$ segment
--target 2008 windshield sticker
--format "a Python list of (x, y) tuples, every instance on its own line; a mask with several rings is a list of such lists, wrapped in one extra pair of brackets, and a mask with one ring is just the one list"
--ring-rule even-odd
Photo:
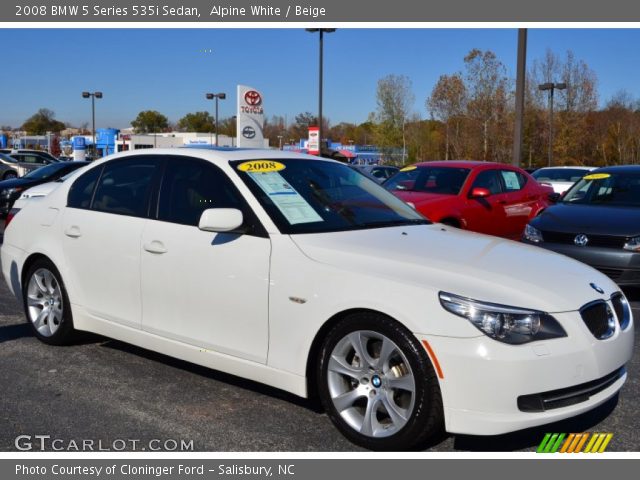
[(238, 170), (250, 173), (255, 172), (273, 172), (283, 170), (287, 167), (280, 162), (264, 160), (259, 160), (257, 161), (249, 161), (241, 163), (238, 167)]
[[(269, 197), (291, 225), (295, 224), (318, 222), (324, 221), (307, 202), (278, 172), (285, 169), (285, 165), (278, 162), (262, 162), (245, 162), (237, 166), (239, 170), (247, 172), (252, 179)], [(269, 164), (276, 164), (275, 166), (271, 165), (260, 165), (242, 168), (245, 165), (258, 163)]]

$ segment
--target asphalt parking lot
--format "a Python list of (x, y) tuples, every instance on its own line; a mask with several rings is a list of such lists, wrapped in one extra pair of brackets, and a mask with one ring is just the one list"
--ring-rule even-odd
[[(67, 347), (51, 347), (40, 342), (31, 334), (19, 304), (11, 295), (2, 280), (0, 286), (0, 451), (16, 451), (16, 438), (20, 435), (47, 435), (62, 440), (57, 446), (65, 446), (88, 439), (107, 448), (111, 446), (143, 449), (152, 440), (161, 440), (152, 444), (159, 448), (166, 440), (192, 442), (195, 451), (355, 451), (359, 449), (342, 437), (317, 405), (281, 391), (101, 337), (88, 336), (76, 345)], [(640, 441), (637, 402), (640, 397), (640, 367), (637, 353), (628, 367), (629, 378), (619, 397), (596, 410), (571, 420), (507, 435), (493, 437), (447, 436), (428, 448), (432, 451), (492, 451), (535, 450), (545, 432), (612, 432), (614, 436), (607, 451), (640, 451)], [(633, 303), (636, 318), (640, 318), (640, 289), (625, 291)], [(636, 328), (636, 353), (640, 343)]]

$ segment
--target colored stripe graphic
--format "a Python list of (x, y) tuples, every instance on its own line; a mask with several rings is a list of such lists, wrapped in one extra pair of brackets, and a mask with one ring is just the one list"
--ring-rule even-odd
[(540, 453), (603, 453), (606, 449), (613, 437), (613, 433), (572, 433), (568, 434), (562, 433), (547, 433), (535, 452)]

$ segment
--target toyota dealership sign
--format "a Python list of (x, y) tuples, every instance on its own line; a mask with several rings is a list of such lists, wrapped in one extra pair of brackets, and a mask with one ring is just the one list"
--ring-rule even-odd
[(242, 85), (238, 85), (237, 131), (238, 147), (263, 148), (264, 144), (263, 128), (264, 122), (264, 113), (262, 93), (251, 87)]

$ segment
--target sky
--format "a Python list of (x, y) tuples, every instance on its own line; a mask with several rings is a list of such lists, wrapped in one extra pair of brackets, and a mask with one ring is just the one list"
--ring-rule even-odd
[[(236, 114), (236, 84), (247, 84), (263, 92), (266, 116), (286, 116), (290, 123), (299, 112), (318, 112), (318, 36), (299, 28), (253, 29), (223, 28), (159, 29), (0, 29), (0, 42), (6, 59), (0, 81), (0, 125), (19, 126), (41, 107), (53, 110), (57, 119), (78, 126), (91, 121), (90, 101), (81, 97), (81, 91), (103, 91), (104, 98), (96, 101), (96, 127), (127, 128), (141, 110), (158, 110), (174, 122), (187, 113), (214, 109), (213, 102), (205, 99), (205, 92), (226, 92), (227, 99), (219, 102), (220, 119)], [(376, 107), (375, 93), (377, 81), (388, 74), (405, 75), (411, 79), (415, 98), (414, 111), (422, 118), (428, 118), (425, 102), (439, 76), (463, 70), (463, 57), (473, 48), (494, 51), (507, 68), (508, 75), (515, 78), (517, 29), (360, 29), (338, 28), (336, 32), (324, 36), (324, 115), (333, 125), (342, 121), (362, 123)], [(570, 49), (597, 73), (600, 104), (622, 88), (640, 99), (640, 29), (528, 29), (527, 64), (542, 57), (548, 48), (561, 55)]]

